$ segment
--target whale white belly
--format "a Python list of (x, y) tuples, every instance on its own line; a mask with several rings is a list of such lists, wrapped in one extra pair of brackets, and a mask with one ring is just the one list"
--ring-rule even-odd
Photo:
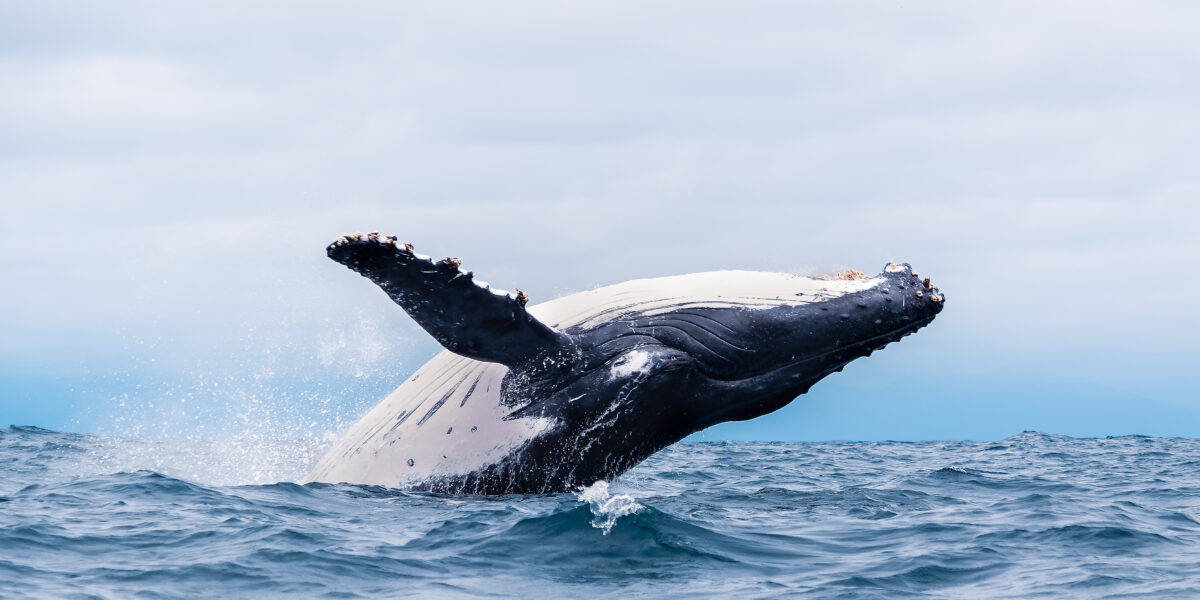
[(346, 432), (318, 463), (308, 479), (316, 481), (359, 483), (399, 487), (426, 479), (432, 475), (466, 474), (495, 462), (550, 426), (551, 420), (539, 418), (502, 419), (513, 409), (500, 405), (500, 384), (508, 369), (503, 365), (478, 361), (443, 351), (433, 358)]

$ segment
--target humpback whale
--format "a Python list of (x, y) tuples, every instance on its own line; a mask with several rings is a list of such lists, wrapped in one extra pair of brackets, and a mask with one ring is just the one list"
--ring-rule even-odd
[(376, 233), (343, 236), (327, 247), (327, 256), (373, 281), (445, 348), (333, 443), (306, 480), (366, 484), (445, 493), (493, 494), (562, 492), (616, 477), (660, 449), (717, 423), (755, 418), (785, 406), (824, 377), (930, 323), (944, 306), (945, 297), (906, 263), (890, 263), (875, 277), (853, 270), (819, 278), (755, 271), (721, 271), (628, 281), (528, 306), (525, 292), (495, 289), (462, 269), (456, 257), (437, 261), (413, 251), (413, 245)]

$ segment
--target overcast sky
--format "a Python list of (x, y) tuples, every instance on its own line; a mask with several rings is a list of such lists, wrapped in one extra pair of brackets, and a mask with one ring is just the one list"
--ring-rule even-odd
[(780, 2), (262, 3), (5, 3), (0, 9), (0, 330), (0, 422), (113, 433), (320, 433), (364, 412), (436, 351), (438, 347), (375, 287), (324, 257), (324, 246), (345, 231), (392, 232), (434, 256), (458, 256), (486, 281), (529, 291), (534, 302), (625, 279), (729, 268), (817, 273), (850, 266), (875, 273), (889, 260), (909, 261), (947, 294), (947, 308), (932, 326), (832, 377), (779, 413), (706, 431), (703, 439), (996, 439), (1029, 428), (1074, 435), (1200, 435), (1196, 379), (1200, 246), (1200, 3), (1139, 2)]

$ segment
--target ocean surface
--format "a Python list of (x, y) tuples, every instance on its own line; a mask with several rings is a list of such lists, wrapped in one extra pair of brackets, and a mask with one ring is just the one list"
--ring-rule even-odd
[(0, 598), (187, 598), (200, 597), (357, 598), (432, 597), (1039, 598), (1200, 598), (1200, 440), (1130, 437), (1083, 439), (1029, 432), (994, 442), (686, 443), (665, 450), (616, 481), (568, 494), (496, 497), (442, 496), (363, 486), (294, 483), (320, 449), (285, 440), (137, 440), (14, 427), (0, 429)]

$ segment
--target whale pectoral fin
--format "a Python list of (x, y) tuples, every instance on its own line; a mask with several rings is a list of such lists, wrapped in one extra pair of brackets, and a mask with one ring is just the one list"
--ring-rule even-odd
[(423, 328), (448, 350), (473, 359), (504, 364), (513, 367), (560, 349), (570, 343), (566, 335), (540, 322), (525, 309), (527, 298), (520, 290), (514, 294), (489, 288), (485, 283), (474, 281), (472, 273), (459, 270), (459, 260), (449, 258), (436, 262), (427, 257), (414, 253), (411, 245), (397, 242), (395, 237), (372, 234), (343, 236), (327, 247), (327, 256), (375, 282)]

